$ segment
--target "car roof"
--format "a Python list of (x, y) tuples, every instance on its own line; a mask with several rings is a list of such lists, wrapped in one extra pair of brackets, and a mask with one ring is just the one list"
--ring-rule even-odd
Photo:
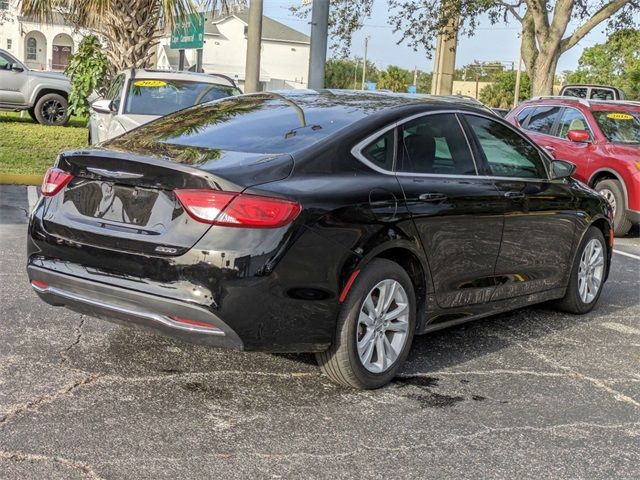
[(546, 97), (535, 97), (529, 100), (523, 102), (518, 106), (537, 105), (542, 104), (563, 106), (561, 105), (576, 106), (580, 105), (585, 108), (594, 111), (626, 110), (633, 111), (640, 111), (640, 102), (628, 100), (607, 100), (585, 99), (568, 96), (550, 96)]
[(145, 79), (183, 80), (187, 81), (211, 83), (232, 86), (236, 86), (234, 81), (230, 78), (221, 74), (212, 74), (184, 71), (166, 70), (144, 69), (130, 69), (119, 72), (125, 74), (128, 78)]
[(566, 84), (562, 86), (563, 89), (569, 87), (574, 88), (578, 87), (595, 88), (602, 88), (616, 90), (620, 91), (620, 89), (614, 86), (601, 84), (579, 83), (572, 83), (570, 84)]
[(424, 106), (428, 109), (455, 109), (462, 108), (474, 111), (495, 115), (490, 109), (478, 101), (469, 97), (459, 96), (437, 96), (422, 94), (396, 93), (383, 91), (353, 90), (343, 89), (321, 89), (317, 90), (305, 89), (298, 89), (294, 90), (279, 90), (271, 92), (258, 92), (250, 95), (273, 95), (294, 103), (302, 109), (307, 110), (329, 107), (343, 107), (352, 111), (358, 111), (364, 116), (377, 112), (401, 109), (405, 107)]

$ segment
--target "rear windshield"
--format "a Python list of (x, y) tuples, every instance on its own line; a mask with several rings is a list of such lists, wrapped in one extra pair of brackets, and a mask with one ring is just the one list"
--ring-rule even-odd
[(611, 142), (629, 144), (640, 144), (640, 112), (600, 111), (594, 111), (593, 114), (602, 132)]
[(314, 105), (310, 107), (274, 94), (258, 94), (225, 99), (178, 112), (145, 125), (111, 141), (109, 146), (131, 149), (143, 145), (151, 153), (167, 151), (167, 146), (171, 146), (225, 150), (253, 153), (290, 153), (301, 149), (321, 140), (361, 118), (364, 114), (358, 109), (350, 109), (337, 104)]
[(180, 80), (150, 79), (134, 80), (130, 81), (124, 110), (126, 114), (154, 115), (163, 116), (191, 106), (231, 96), (242, 93), (234, 87), (204, 82), (199, 82)]

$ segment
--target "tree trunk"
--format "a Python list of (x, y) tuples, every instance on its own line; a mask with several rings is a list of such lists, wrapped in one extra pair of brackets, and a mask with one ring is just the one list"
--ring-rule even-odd
[(153, 56), (155, 52), (154, 48), (157, 44), (161, 33), (160, 28), (160, 6), (158, 0), (116, 0), (111, 2), (112, 6), (106, 13), (100, 33), (106, 40), (106, 53), (115, 71), (133, 68), (149, 68), (152, 64)]
[(546, 96), (553, 95), (553, 90), (554, 78), (560, 53), (557, 50), (552, 52), (539, 52), (535, 60), (530, 71), (531, 85), (531, 96)]

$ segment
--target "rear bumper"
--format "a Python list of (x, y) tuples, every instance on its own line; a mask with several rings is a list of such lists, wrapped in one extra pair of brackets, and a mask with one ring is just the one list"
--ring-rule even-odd
[[(213, 313), (200, 307), (179, 301), (100, 283), (30, 265), (27, 270), (32, 287), (42, 300), (54, 306), (63, 306), (75, 311), (124, 325), (133, 325), (145, 328), (189, 342), (239, 350), (245, 349), (242, 340), (232, 329)], [(177, 322), (174, 318), (182, 319)]]

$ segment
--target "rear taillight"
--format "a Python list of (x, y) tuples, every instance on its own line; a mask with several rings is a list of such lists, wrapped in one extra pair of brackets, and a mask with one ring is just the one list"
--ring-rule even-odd
[(47, 172), (42, 183), (41, 190), (42, 195), (48, 197), (56, 195), (61, 190), (70, 182), (74, 175), (60, 169), (51, 167)]
[(178, 199), (188, 214), (198, 221), (216, 225), (253, 228), (274, 228), (283, 226), (288, 224), (296, 218), (302, 208), (298, 203), (277, 198), (262, 196), (210, 190), (176, 190), (175, 193)]

